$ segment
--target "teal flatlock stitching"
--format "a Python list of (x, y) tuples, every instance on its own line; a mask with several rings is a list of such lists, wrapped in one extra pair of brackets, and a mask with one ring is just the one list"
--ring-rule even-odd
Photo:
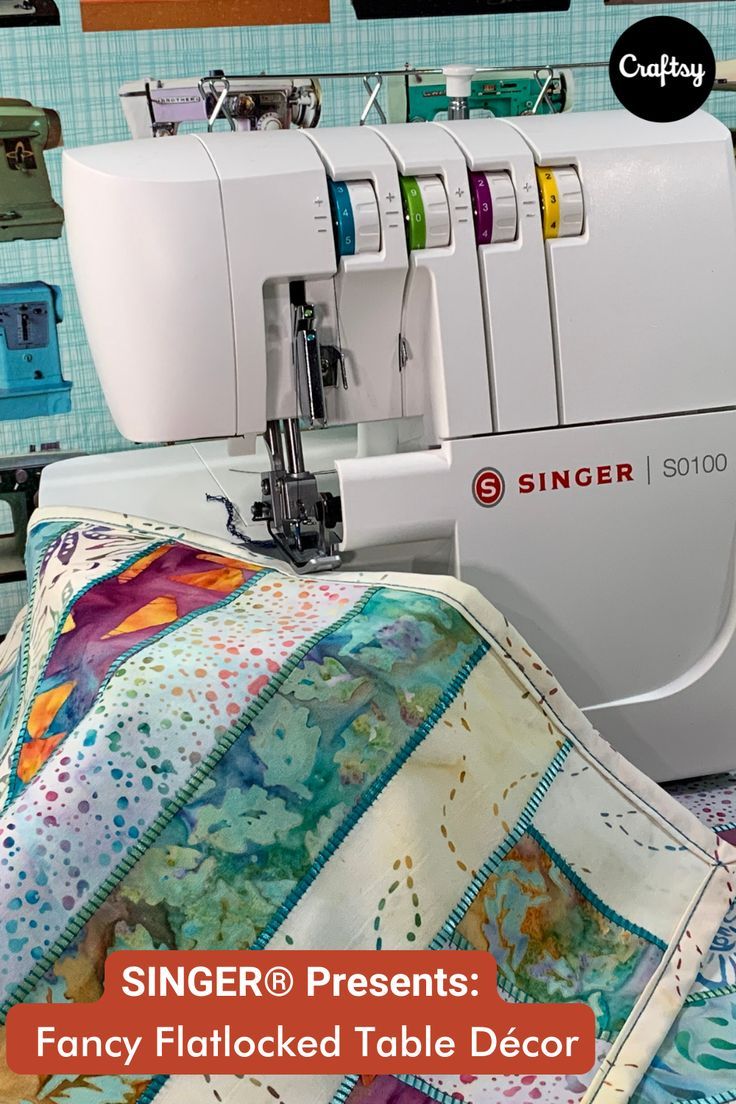
[(361, 612), (379, 588), (370, 588), (343, 616), (302, 643), (292, 654), (239, 718), (220, 738), (215, 746), (201, 761), (176, 796), (165, 803), (160, 813), (139, 840), (131, 846), (126, 856), (101, 884), (89, 900), (79, 911), (45, 955), (0, 1005), (0, 1026), (4, 1022), (10, 1007), (26, 998), (43, 975), (63, 952), (96, 910), (148, 849), (161, 832), (183, 806), (188, 803), (222, 758), (251, 722), (278, 691), (306, 654), (326, 636), (338, 630)]
[(251, 948), (255, 950), (263, 949), (279, 928), (368, 809), (434, 727), (461, 691), (468, 678), (489, 649), (487, 642), (481, 641), (450, 682), (431, 712), (414, 732), (388, 765), (373, 781), (327, 842), (312, 864), (309, 870), (276, 911)]
[(647, 930), (624, 917), (609, 906), (593, 891), (586, 884), (536, 827), (532, 823), (527, 830), (527, 834), (532, 837), (547, 854), (579, 892), (600, 912), (619, 927), (645, 940), (664, 952), (667, 948), (667, 943)]
[[(29, 657), (31, 619), (26, 615), (20, 648), (21, 665), (20, 684), (22, 688), (26, 677)], [(30, 613), (37, 586), (44, 557), (42, 553), (38, 558), (35, 570), (29, 587), (27, 608)], [(44, 553), (53, 541), (74, 527), (75, 523), (71, 521), (68, 526), (55, 532), (46, 544), (41, 546)], [(12, 731), (21, 710), (22, 696), (20, 696), (12, 717), (8, 725), (8, 732)]]
[(452, 1096), (435, 1086), (425, 1081), (418, 1075), (396, 1075), (397, 1079), (412, 1088), (422, 1093), (429, 1098), (441, 1104), (457, 1104), (457, 1098)]
[[(250, 589), (253, 585), (273, 572), (269, 569), (262, 569), (221, 600), (211, 605), (194, 610), (161, 629), (149, 638), (132, 646), (112, 663), (100, 685), (85, 715), (89, 715), (121, 667), (132, 657), (191, 622), (201, 615), (224, 608)], [(17, 775), (13, 774), (9, 788), (10, 795), (3, 813), (8, 809), (12, 801), (24, 791), (19, 791), (15, 784)], [(64, 753), (64, 744), (60, 743), (46, 762), (52, 761), (56, 756)], [(23, 745), (19, 744), (18, 755)]]
[[(561, 769), (574, 744), (569, 739), (559, 748), (527, 802), (515, 827), (484, 864), (463, 894), (460, 900), (429, 945), (430, 950), (438, 949), (438, 945), (452, 935), (460, 920), (484, 883), (525, 831), (538, 809), (554, 778)], [(413, 1077), (400, 1077), (401, 1080), (442, 1104), (457, 1104), (452, 1098), (440, 1090)], [(351, 1074), (352, 1081), (347, 1077), (330, 1104), (345, 1104), (346, 1096), (340, 1097), (339, 1093), (346, 1085), (348, 1095), (359, 1078)]]
[[(443, 1104), (457, 1104), (457, 1099), (451, 1096), (440, 1089), (422, 1080), (418, 1075), (391, 1075), (397, 1080), (421, 1092), (430, 1099)], [(341, 1084), (339, 1088), (332, 1098), (329, 1104), (346, 1104), (353, 1089), (359, 1080), (359, 1075), (349, 1075)]]
[(344, 1078), (336, 1092), (332, 1098), (330, 1104), (345, 1104), (349, 1096), (359, 1080), (359, 1075), (349, 1075)]
[[(534, 691), (534, 700), (543, 705), (555, 719), (558, 725), (576, 747), (582, 748), (587, 756), (600, 766), (606, 776), (614, 778), (623, 789), (634, 798), (636, 802), (651, 810), (656, 814), (657, 818), (665, 823), (679, 836), (686, 840), (692, 848), (711, 863), (715, 861), (714, 856), (675, 825), (658, 809), (649, 801), (634, 790), (630, 784), (607, 765), (573, 732), (569, 726), (559, 715), (550, 701), (535, 684), (524, 668), (483, 622), (458, 598), (451, 598), (441, 592), (430, 587), (422, 587), (418, 592), (430, 594), (463, 611), (468, 621), (479, 633), (493, 642), (499, 653), (515, 667), (521, 677)], [(508, 619), (504, 617), (505, 626), (510, 627)]]
[[(308, 890), (324, 867), (375, 800), (433, 728), (461, 691), (467, 679), (490, 649), (490, 645), (482, 639), (477, 647), (457, 672), (424, 722), (419, 726), (383, 772), (376, 778), (327, 842), (312, 864), (309, 870), (276, 911), (267, 925), (251, 946), (252, 950), (264, 949), (291, 912)], [(365, 602), (380, 590), (375, 587)], [(160, 1084), (149, 1099), (152, 1100), (161, 1087)]]
[[(529, 1004), (540, 1003), (520, 989), (498, 970), (496, 982), (500, 995), (507, 996), (515, 1003), (524, 1003)], [(475, 950), (472, 944), (464, 937), (456, 932), (450, 940), (450, 947), (461, 951), (468, 950)], [(598, 1030), (596, 1034), (597, 1039), (604, 1042), (612, 1042), (616, 1034), (608, 1030), (602, 1031)]]
[(703, 1005), (712, 999), (723, 996), (736, 995), (736, 984), (732, 984), (710, 989), (705, 989), (695, 992), (691, 992), (685, 1000), (684, 1006), (695, 1005)]
[(722, 1093), (717, 1095), (686, 1100), (682, 1099), (673, 1102), (675, 1104), (734, 1104), (736, 1101), (736, 1095), (733, 1090), (727, 1090)]
[(169, 1078), (169, 1075), (156, 1075), (150, 1082), (142, 1094), (138, 1099), (138, 1104), (150, 1104)]
[(451, 935), (484, 884), (527, 830), (552, 782), (561, 769), (573, 746), (572, 741), (566, 741), (554, 756), (525, 806), (515, 826), (481, 867), (429, 945), (429, 949), (438, 949), (439, 942)]
[[(652, 991), (644, 1004), (637, 1012), (632, 1014), (617, 1036), (618, 1051), (613, 1060), (610, 1068), (613, 1068), (621, 1049), (635, 1029), (644, 1013), (648, 1009), (654, 994), (658, 988), (658, 984)], [(683, 931), (687, 928), (710, 886), (719, 866), (714, 866), (693, 903), (682, 925)], [(679, 945), (672, 945), (668, 952), (664, 955), (659, 967), (661, 977), (664, 971), (671, 961)], [(601, 1081), (590, 1099), (589, 1104), (594, 1104), (604, 1086), (605, 1082)], [(697, 1104), (692, 1102), (680, 1102), (680, 1104)], [(731, 1104), (728, 1100), (721, 1104)]]
[[(90, 589), (124, 571), (138, 560), (154, 551), (166, 542), (158, 541), (144, 549), (140, 549), (110, 571), (88, 582), (72, 597), (61, 610), (50, 644), (46, 662), (43, 669), (39, 672), (36, 688), (40, 684), (44, 677), (67, 618), (72, 608)], [(8, 790), (0, 815), (7, 811), (17, 795), (15, 782), (20, 754), (25, 742), (22, 737), (32, 706), (32, 700), (28, 706), (11, 757)], [(25, 677), (25, 669), (22, 676)]]

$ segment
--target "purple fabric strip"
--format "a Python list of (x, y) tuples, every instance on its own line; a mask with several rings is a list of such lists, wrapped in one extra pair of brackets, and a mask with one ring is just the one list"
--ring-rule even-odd
[(378, 1076), (367, 1084), (358, 1082), (349, 1095), (347, 1104), (431, 1104), (430, 1099), (423, 1093), (392, 1076)]
[(177, 619), (217, 602), (258, 571), (241, 561), (233, 575), (234, 586), (223, 582), (218, 590), (180, 581), (182, 576), (202, 576), (208, 572), (225, 571), (217, 558), (195, 548), (177, 544), (150, 561), (140, 574), (126, 581), (126, 571), (115, 575), (91, 588), (73, 605), (74, 630), (59, 637), (45, 674), (49, 678), (62, 671), (67, 678), (83, 653), (86, 664), (91, 664), (97, 673), (107, 671), (112, 660), (137, 643), (153, 635), (161, 625), (155, 625), (104, 639), (107, 634), (118, 627), (125, 619), (156, 598), (171, 598), (177, 605)]
[[(244, 562), (209, 553), (181, 544), (173, 544), (142, 554), (136, 562), (97, 584), (81, 595), (71, 608), (68, 624), (55, 643), (36, 696), (65, 684), (72, 688), (39, 734), (28, 716), (19, 736), (21, 747), (17, 773), (11, 784), (13, 797), (18, 794), (36, 767), (27, 761), (23, 745), (30, 743), (33, 737), (50, 741), (49, 754), (62, 737), (72, 731), (91, 706), (105, 678), (123, 655), (143, 646), (170, 625), (178, 624), (189, 615), (211, 608), (225, 600), (262, 570)], [(124, 622), (134, 614), (139, 614), (142, 627), (136, 628)]]

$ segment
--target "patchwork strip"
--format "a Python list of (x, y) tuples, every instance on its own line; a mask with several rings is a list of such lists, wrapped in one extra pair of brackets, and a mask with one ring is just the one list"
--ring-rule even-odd
[(707, 946), (718, 928), (718, 920), (727, 906), (730, 881), (729, 870), (720, 864), (708, 869), (704, 880), (682, 918), (659, 968), (645, 989), (632, 1014), (597, 1073), (583, 1104), (608, 1104), (613, 1101), (630, 1099), (650, 1065), (665, 1034), (663, 1026), (672, 1024), (696, 975), (703, 956), (703, 946)]
[(707, 994), (707, 1000), (687, 1001), (632, 1097), (632, 1104), (668, 1104), (708, 1099), (731, 1100), (736, 1097), (736, 993)]
[(29, 602), (21, 649), (17, 661), (17, 683), (12, 705), (4, 715), (4, 738), (0, 744), (0, 803), (4, 808), (9, 801), (8, 786), (15, 769), (18, 751), (18, 732), (28, 704), (34, 693), (49, 651), (64, 622), (66, 612), (78, 595), (118, 568), (160, 542), (149, 533), (131, 533), (114, 526), (91, 522), (73, 524), (66, 522), (41, 520), (29, 528), (26, 552), (26, 565), (29, 582)]
[(240, 592), (261, 570), (246, 563), (201, 552), (188, 546), (162, 543), (124, 562), (117, 570), (76, 595), (59, 626), (43, 676), (37, 688), (18, 738), (9, 790), (9, 801), (18, 796), (44, 763), (91, 708), (97, 696), (122, 663), (148, 643), (207, 608), (226, 602), (230, 596)]
[[(614, 1012), (614, 1023), (624, 1021), (579, 1104), (626, 1104), (682, 1004), (729, 901), (733, 853), (600, 740), (517, 633), (471, 589), (451, 581), (383, 576), (375, 593), (367, 591), (372, 577), (331, 576), (299, 581), (274, 570), (276, 589), (302, 598), (298, 642), (267, 591), (256, 581), (244, 597), (254, 602), (226, 624), (237, 604), (202, 611), (127, 657), (95, 699), (92, 710), (34, 776), (12, 811), (30, 799), (55, 818), (62, 793), (53, 772), (71, 747), (104, 779), (103, 824), (145, 830), (137, 842), (110, 836), (126, 856), (78, 908), (46, 958), (26, 972), (10, 998), (69, 1000), (100, 987), (96, 938), (124, 946), (234, 945), (239, 917), (241, 938), (270, 947), (425, 947), (433, 931), (445, 946), (479, 892), (478, 879), (492, 851), (520, 910), (532, 899), (546, 928), (537, 941), (549, 958), (555, 920), (580, 911), (590, 924), (586, 939), (609, 937), (614, 924), (661, 957), (629, 1014)], [(280, 1100), (285, 1104), (323, 1104), (340, 1088), (336, 1079), (175, 1078), (136, 1085), (95, 1081), (79, 1092), (104, 1092), (105, 1104), (134, 1095), (166, 1104)], [(138, 521), (117, 524), (115, 540), (186, 543), (216, 555), (232, 555), (232, 547)], [(384, 724), (371, 707), (379, 698), (363, 678), (391, 683), (395, 710)], [(243, 655), (255, 632), (279, 634), (284, 654)], [(433, 1078), (391, 1080), (430, 1099), (446, 1101), (444, 1088)], [(650, 873), (640, 902), (624, 894), (646, 851)], [(350, 642), (303, 660), (336, 629), (349, 629)], [(441, 618), (447, 627), (429, 661), (424, 629)], [(222, 648), (200, 684), (192, 663), (215, 652), (208, 626)], [(381, 639), (363, 611), (373, 599), (385, 603)], [(316, 808), (310, 764), (328, 775), (323, 805)], [(510, 955), (529, 974), (530, 962), (515, 957), (529, 933), (522, 917)], [(0, 1097), (14, 1104), (34, 1093), (0, 1081)], [(324, 603), (341, 597), (347, 602), (315, 627)], [(75, 562), (74, 535), (66, 532), (57, 548)], [(143, 825), (118, 799), (143, 801)], [(57, 611), (46, 618), (48, 645), (61, 620)], [(116, 526), (102, 516), (81, 522), (81, 527)], [(111, 787), (105, 772), (113, 761), (123, 772)], [(52, 1104), (61, 1087), (45, 1083), (42, 1094)], [(7, 917), (23, 924), (33, 902)], [(70, 871), (48, 865), (46, 872), (67, 879)], [(64, 510), (42, 523), (65, 525)], [(270, 659), (276, 666), (256, 674), (256, 663)], [(615, 939), (601, 957), (616, 962)], [(334, 724), (347, 711), (349, 731)], [(42, 886), (53, 909), (59, 896)], [(349, 1092), (371, 1089), (355, 1079)], [(365, 665), (356, 685), (356, 662)]]
[[(200, 782), (198, 791), (189, 786), (186, 803), (116, 886), (107, 882), (80, 918), (87, 922), (54, 950), (55, 963), (48, 958), (13, 995), (37, 1001), (87, 1000), (99, 995), (104, 958), (110, 949), (150, 947), (248, 947), (301, 878), (322, 867), (349, 825), (378, 794), (386, 778), (398, 770), (405, 757), (403, 747), (420, 741), (453, 699), (449, 690), (472, 669), (487, 648), (454, 612), (424, 595), (398, 601), (393, 593), (362, 591), (352, 610), (305, 648), (285, 676), (268, 684), (273, 688), (262, 707)], [(121, 1076), (114, 1099), (126, 1100), (131, 1084)], [(254, 603), (264, 586), (255, 582), (247, 597)], [(216, 616), (212, 611), (197, 620), (198, 631)], [(175, 633), (155, 647), (171, 646)], [(232, 617), (237, 602), (225, 612)]]
[[(575, 749), (556, 779), (534, 824), (556, 854), (564, 858), (569, 876), (577, 877), (618, 916), (628, 917), (635, 908), (639, 925), (667, 944), (676, 924), (692, 897), (693, 886), (701, 879), (704, 871), (703, 856), (629, 794), (614, 787), (597, 765), (587, 762), (583, 754)], [(632, 894), (632, 876), (634, 872), (647, 883), (647, 894), (640, 897)]]
[(736, 985), (736, 901), (732, 901), (719, 926), (718, 930), (700, 967), (695, 988), (702, 988), (726, 990)]
[(529, 797), (512, 831), (507, 833), (500, 844), (486, 860), (477, 872), (459, 900), (430, 944), (430, 949), (437, 949), (445, 939), (454, 937), (463, 918), (489, 879), (528, 829), (554, 779), (562, 768), (573, 746), (569, 741), (561, 746), (547, 767), (538, 783)]
[[(5, 1004), (17, 1000), (68, 942), (70, 926), (81, 926), (126, 868), (142, 854), (273, 692), (273, 680), (288, 660), (293, 667), (308, 648), (310, 635), (327, 631), (341, 614), (350, 616), (371, 595), (336, 585), (309, 602), (301, 588), (282, 589), (282, 581), (272, 583), (261, 579), (228, 605), (173, 630), (155, 645), (156, 661), (144, 651), (130, 658), (107, 687), (93, 715), (81, 722), (66, 740), (62, 755), (52, 758), (19, 800), (0, 819), (0, 871), (7, 886), (0, 911), (0, 926), (17, 920), (18, 928), (0, 960), (0, 984)], [(206, 634), (212, 639), (207, 651), (223, 665), (207, 691), (198, 676), (202, 653), (194, 644)], [(238, 630), (237, 613), (247, 614), (252, 631), (244, 642)], [(185, 693), (200, 683), (203, 693)], [(223, 647), (221, 660), (213, 644)]]
[(458, 925), (458, 932), (474, 949), (488, 951), (494, 954), (500, 973), (535, 1002), (586, 1001), (595, 1011), (599, 1032), (617, 1032), (623, 1027), (641, 992), (655, 972), (665, 948), (650, 934), (625, 926), (622, 918), (613, 919), (608, 910), (576, 881), (571, 881), (531, 827), (517, 840), (479, 890)]
[[(564, 741), (523, 687), (509, 677), (498, 655), (490, 650), (483, 655), (447, 709), (352, 828), (269, 941), (269, 948), (374, 948), (379, 942), (390, 948), (426, 946), (487, 853), (487, 841), (506, 837), (506, 818), (514, 822), (536, 789), (547, 781), (545, 771)], [(174, 1077), (161, 1093), (161, 1104), (173, 1104), (183, 1095), (194, 1104), (210, 1104), (208, 1088), (202, 1079)], [(314, 1101), (313, 1077), (305, 1076), (289, 1087), (288, 1102)], [(230, 1092), (235, 1100), (247, 1091), (240, 1081), (222, 1078), (223, 1096)], [(413, 592), (390, 591), (398, 603), (414, 601)], [(525, 740), (509, 738), (524, 730)], [(320, 1104), (328, 1098), (315, 1097)]]

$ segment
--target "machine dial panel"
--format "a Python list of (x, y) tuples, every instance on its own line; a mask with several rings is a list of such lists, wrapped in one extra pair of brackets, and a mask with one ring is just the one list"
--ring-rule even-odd
[(542, 212), (543, 234), (545, 240), (567, 237), (579, 236), (583, 233), (584, 215), (584, 203), (581, 183), (577, 171), (571, 166), (560, 166), (556, 167), (537, 167), (536, 171)]
[(504, 171), (495, 172), (470, 172), (470, 181), (476, 241), (477, 246), (515, 241), (518, 230), (518, 216), (515, 190), (509, 173)]
[(361, 181), (339, 182), (328, 180), (328, 184), (336, 247), (338, 257), (379, 252), (381, 247), (381, 230), (378, 203), (374, 188), (370, 181)]
[(362, 254), (379, 252), (381, 247), (381, 230), (378, 203), (375, 191), (371, 183), (367, 181), (356, 181), (347, 185), (351, 200), (355, 227), (356, 253)]
[(416, 250), (445, 247), (450, 244), (451, 236), (450, 208), (443, 182), (439, 176), (421, 176), (413, 177), (405, 176), (400, 178), (401, 195), (406, 228), (407, 244), (410, 252)]

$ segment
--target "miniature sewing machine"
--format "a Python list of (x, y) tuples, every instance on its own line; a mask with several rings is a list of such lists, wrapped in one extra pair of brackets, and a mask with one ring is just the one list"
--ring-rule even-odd
[[(547, 68), (525, 71), (513, 71), (506, 73), (495, 70), (485, 70), (467, 67), (472, 76), (465, 91), (468, 111), (461, 117), (503, 117), (553, 113), (570, 110), (572, 103), (573, 74), (570, 70), (553, 71)], [(447, 82), (418, 71), (408, 71), (403, 75), (390, 75), (387, 80), (387, 96), (388, 118), (390, 122), (426, 122), (452, 116), (452, 96), (448, 93)], [(457, 66), (444, 67), (451, 70)]]
[(0, 242), (21, 239), (35, 239), (58, 238), (61, 234), (64, 217), (61, 207), (54, 201), (42, 151), (61, 145), (61, 127), (58, 114), (51, 109), (35, 107), (26, 101), (18, 99), (0, 99)]
[(206, 494), (228, 498), (247, 538), (265, 542), (297, 572), (363, 567), (452, 572), (481, 590), (517, 625), (606, 737), (660, 781), (736, 767), (736, 606), (734, 568), (736, 509), (736, 370), (733, 364), (733, 290), (736, 285), (736, 175), (729, 132), (704, 112), (668, 125), (648, 124), (623, 111), (250, 134), (192, 134), (165, 141), (119, 143), (65, 153), (67, 234), (82, 313), (107, 402), (123, 435), (138, 442), (190, 441), (177, 446), (51, 465), (41, 481), (41, 503), (116, 509), (226, 535), (226, 510)]
[(213, 71), (205, 78), (181, 78), (173, 80), (140, 80), (124, 84), (119, 91), (122, 107), (133, 138), (172, 136), (177, 134), (181, 123), (206, 123), (210, 130), (219, 122), (224, 122), (233, 130), (269, 130), (316, 126), (320, 118), (322, 98), (319, 83), (311, 78), (290, 79), (229, 77), (220, 71)]
[(60, 21), (59, 12), (54, 0), (0, 0), (0, 28), (23, 26), (59, 25)]
[(64, 413), (71, 409), (71, 383), (62, 379), (57, 326), (63, 320), (61, 288), (38, 281), (0, 285), (0, 421)]

